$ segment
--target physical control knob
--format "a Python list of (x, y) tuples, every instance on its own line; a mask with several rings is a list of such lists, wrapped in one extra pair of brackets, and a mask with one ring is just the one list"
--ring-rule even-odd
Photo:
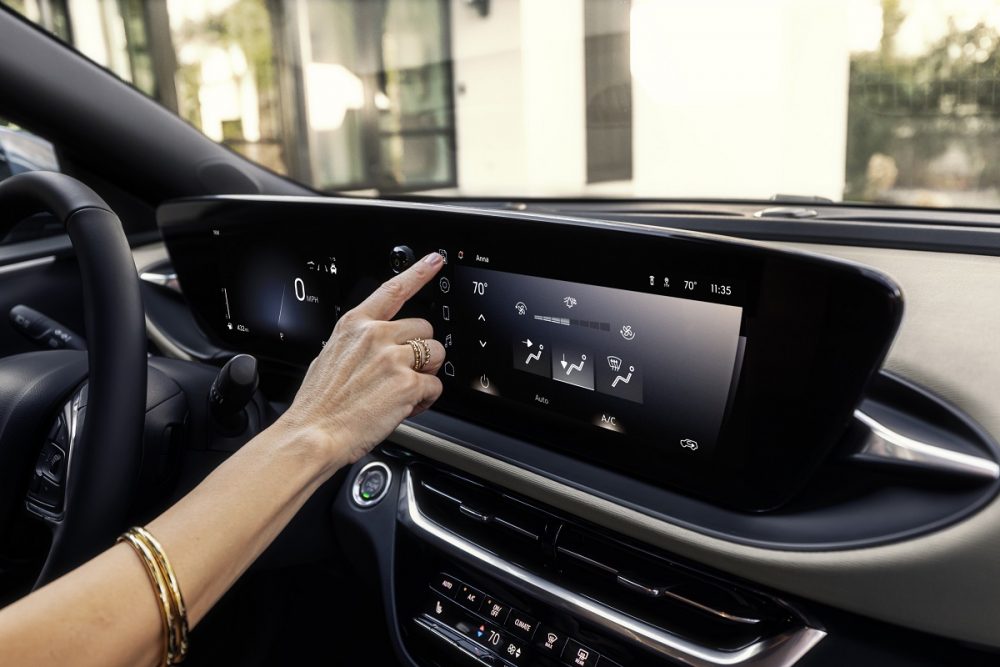
[(239, 354), (230, 359), (220, 370), (212, 384), (209, 393), (209, 403), (212, 416), (219, 425), (230, 431), (242, 431), (246, 426), (246, 415), (244, 409), (252, 398), (258, 387), (259, 379), (257, 359), (251, 355)]
[(390, 267), (394, 273), (400, 273), (414, 263), (415, 259), (414, 251), (409, 246), (401, 245), (393, 248), (390, 254)]

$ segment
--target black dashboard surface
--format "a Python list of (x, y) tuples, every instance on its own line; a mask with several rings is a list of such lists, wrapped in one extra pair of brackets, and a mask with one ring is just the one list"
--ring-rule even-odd
[(215, 198), (174, 202), (159, 209), (160, 226), (185, 293), (204, 330), (227, 348), (254, 353), (274, 364), (303, 368), (320, 349), (337, 319), (403, 265), (431, 251), (442, 251), (449, 259), (440, 276), (414, 299), (402, 315), (429, 318), (449, 355), (441, 374), (446, 389), (436, 411), (542, 445), (664, 488), (675, 489), (742, 510), (762, 510), (781, 505), (802, 485), (845, 429), (867, 383), (887, 351), (902, 313), (901, 294), (889, 279), (863, 267), (697, 234), (638, 226), (413, 204), (321, 199)]

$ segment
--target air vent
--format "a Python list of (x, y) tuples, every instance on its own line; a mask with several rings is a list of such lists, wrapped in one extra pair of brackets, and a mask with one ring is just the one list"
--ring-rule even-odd
[(557, 564), (561, 575), (585, 595), (655, 625), (702, 643), (736, 649), (778, 632), (792, 623), (792, 618), (786, 609), (762, 595), (727, 582), (698, 573), (661, 555), (647, 552), (595, 533), (585, 528), (566, 524), (556, 539)]
[(551, 554), (551, 536), (558, 529), (559, 521), (552, 515), (509, 495), (465, 478), (420, 466), (417, 494), (422, 508), (430, 518), (496, 553), (521, 563), (542, 566), (546, 559), (546, 551)]
[(875, 466), (904, 478), (908, 473), (927, 479), (935, 479), (968, 485), (989, 485), (1000, 479), (1000, 467), (996, 460), (993, 445), (988, 435), (970, 419), (928, 392), (904, 380), (883, 371), (872, 383), (863, 402), (855, 412), (855, 423), (847, 441), (857, 443), (850, 459), (854, 464)]
[(546, 508), (475, 480), (422, 464), (411, 465), (412, 487), (421, 512), (440, 526), (505, 560), (542, 576), (556, 584), (658, 628), (697, 643), (734, 651), (799, 626), (803, 623), (792, 610), (770, 596), (684, 564), (670, 556), (624, 540)]

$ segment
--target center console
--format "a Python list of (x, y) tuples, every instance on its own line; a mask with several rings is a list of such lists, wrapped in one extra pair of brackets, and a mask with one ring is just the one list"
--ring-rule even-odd
[(386, 594), (396, 640), (408, 658), (420, 665), (579, 667), (631, 667), (682, 664), (706, 667), (724, 665), (792, 665), (824, 638), (825, 632), (791, 604), (765, 591), (696, 566), (499, 487), (392, 447), (383, 447), (373, 459), (357, 466), (358, 481), (366, 479), (374, 467), (384, 467), (392, 482), (375, 506), (343, 493), (335, 510), (345, 543), (360, 544), (389, 534), (385, 528), (395, 525), (391, 560), (380, 563), (382, 580), (392, 582)]

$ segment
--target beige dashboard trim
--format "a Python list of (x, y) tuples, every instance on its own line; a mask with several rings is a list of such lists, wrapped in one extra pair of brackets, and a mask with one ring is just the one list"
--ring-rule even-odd
[[(1000, 500), (996, 500), (958, 525), (903, 542), (870, 548), (827, 552), (790, 552), (746, 546), (711, 537), (667, 523), (471, 450), (403, 424), (390, 438), (393, 442), (589, 520), (705, 564), (798, 595), (889, 622), (966, 641), (1000, 647)], [(794, 244), (767, 244), (843, 258), (872, 266), (892, 276), (903, 288), (907, 306), (900, 331), (885, 367), (936, 392), (969, 414), (1000, 441), (1000, 294), (1000, 258), (931, 252)]]
[[(145, 319), (147, 334), (160, 351), (167, 357), (189, 361), (194, 358), (178, 346), (146, 315)], [(160, 242), (133, 248), (132, 252), (137, 271), (140, 274), (149, 267), (169, 258), (165, 244)]]

